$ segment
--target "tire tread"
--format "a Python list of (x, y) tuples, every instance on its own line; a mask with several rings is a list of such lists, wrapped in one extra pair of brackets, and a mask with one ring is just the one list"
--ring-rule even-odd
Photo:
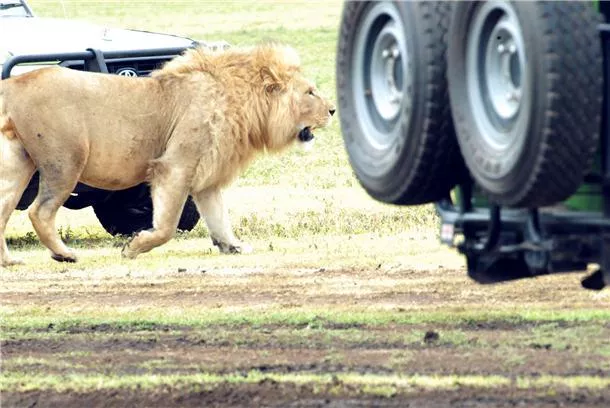
[[(417, 205), (433, 202), (445, 197), (466, 171), (461, 158), (451, 116), (446, 71), (447, 32), (449, 27), (451, 8), (451, 3), (446, 1), (420, 1), (412, 3), (412, 9), (420, 27), (420, 45), (425, 61), (415, 61), (424, 72), (421, 76), (427, 79), (424, 94), (419, 101), (424, 106), (422, 125), (417, 132), (412, 132), (404, 137), (417, 138), (419, 143), (413, 154), (408, 158), (409, 163), (398, 163), (394, 168), (394, 181), (380, 186), (368, 180), (366, 174), (361, 174), (348, 148), (348, 156), (358, 180), (368, 193), (376, 199), (387, 203), (403, 205)], [(349, 82), (345, 75), (349, 62), (349, 35), (356, 30), (358, 7), (364, 7), (364, 2), (345, 2), (338, 43), (337, 84), (340, 111), (351, 106), (348, 88)], [(345, 120), (342, 115), (341, 125), (343, 136), (346, 141), (356, 138), (361, 130), (356, 121), (347, 114)]]
[(545, 25), (544, 36), (546, 46), (544, 51), (543, 62), (549, 68), (547, 79), (550, 85), (546, 97), (548, 104), (544, 115), (543, 144), (532, 176), (520, 195), (515, 198), (513, 205), (518, 206), (536, 207), (550, 205), (565, 200), (577, 190), (587, 172), (591, 169), (595, 154), (599, 144), (599, 133), (601, 116), (603, 77), (601, 70), (602, 64), (601, 46), (596, 47), (589, 45), (600, 41), (596, 24), (599, 20), (591, 5), (584, 2), (541, 2), (538, 6), (538, 20)]

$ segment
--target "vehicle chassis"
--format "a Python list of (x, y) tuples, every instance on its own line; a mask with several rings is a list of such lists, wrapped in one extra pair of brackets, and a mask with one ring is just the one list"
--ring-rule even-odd
[(600, 33), (603, 51), (604, 92), (600, 138), (601, 171), (587, 175), (584, 182), (602, 184), (603, 212), (582, 212), (536, 208), (528, 209), (509, 209), (493, 204), (486, 208), (472, 206), (474, 184), (471, 179), (461, 183), (456, 190), (460, 199), (455, 203), (449, 197), (437, 202), (435, 206), (441, 221), (441, 241), (466, 255), (468, 274), (473, 280), (483, 284), (533, 277), (545, 274), (587, 270), (588, 264), (598, 264), (599, 268), (595, 270), (581, 282), (583, 287), (594, 290), (600, 290), (610, 284), (610, 126), (608, 122), (610, 118), (610, 24), (600, 24), (598, 28)]

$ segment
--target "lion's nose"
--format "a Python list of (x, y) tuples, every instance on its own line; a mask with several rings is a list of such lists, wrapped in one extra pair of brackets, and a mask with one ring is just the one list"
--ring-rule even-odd
[(330, 110), (329, 108), (329, 112), (332, 117), (336, 111), (336, 110), (335, 108), (331, 108)]

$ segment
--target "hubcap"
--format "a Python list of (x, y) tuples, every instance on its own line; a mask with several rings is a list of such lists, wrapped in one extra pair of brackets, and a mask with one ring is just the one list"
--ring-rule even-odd
[(514, 27), (508, 17), (504, 15), (491, 31), (485, 55), (485, 74), (483, 79), (495, 114), (505, 121), (513, 119), (518, 112), (522, 93), (521, 88), (521, 59), (518, 52), (518, 46), (522, 48), (518, 34), (513, 32)]
[(371, 68), (370, 83), (374, 107), (382, 118), (389, 121), (395, 118), (400, 111), (401, 104), (403, 97), (402, 84), (403, 80), (402, 57), (399, 45), (397, 39), (396, 25), (394, 21), (390, 20), (384, 27), (378, 36), (374, 46), (371, 61)]
[[(526, 67), (527, 58), (520, 24), (514, 9), (507, 1), (491, 1), (483, 4), (475, 12), (469, 29), (466, 47), (466, 64), (468, 97), (475, 120), (487, 145), (500, 154), (505, 154), (522, 148), (529, 116), (530, 102), (526, 95), (529, 79)], [(502, 172), (495, 171), (494, 176), (503, 176)]]
[(400, 131), (401, 126), (410, 120), (412, 97), (412, 82), (409, 57), (405, 36), (405, 26), (395, 6), (391, 3), (380, 2), (374, 4), (368, 11), (360, 24), (355, 39), (352, 63), (353, 70), (353, 93), (359, 122), (363, 129), (364, 141), (373, 148), (379, 150), (385, 149), (393, 145), (403, 136)]

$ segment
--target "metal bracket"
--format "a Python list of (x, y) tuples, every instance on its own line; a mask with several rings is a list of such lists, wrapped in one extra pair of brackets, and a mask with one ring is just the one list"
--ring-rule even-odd
[(550, 251), (553, 243), (547, 243), (549, 248), (545, 248), (542, 236), (542, 229), (540, 223), (539, 210), (535, 208), (529, 210), (528, 218), (525, 227), (525, 237), (524, 241), (537, 249), (532, 249), (524, 251), (524, 260), (527, 265), (535, 275), (548, 273), (550, 264), (551, 256)]
[(84, 63), (85, 65), (85, 70), (92, 72), (109, 73), (105, 60), (103, 53), (99, 49), (87, 48), (87, 51), (93, 54), (94, 58), (92, 59), (85, 59)]

